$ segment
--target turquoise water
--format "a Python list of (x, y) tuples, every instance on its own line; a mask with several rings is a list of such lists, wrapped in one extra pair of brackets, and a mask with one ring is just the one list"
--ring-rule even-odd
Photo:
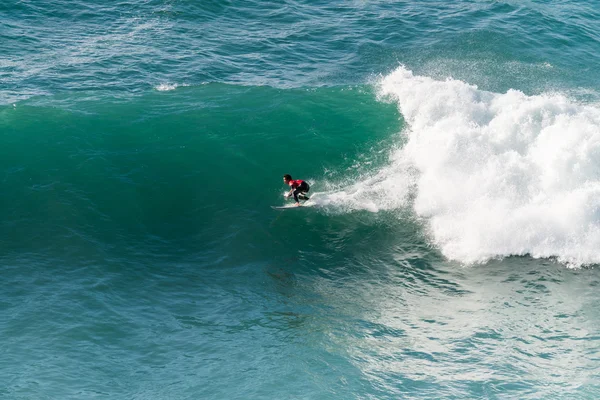
[[(319, 1), (247, 2), (171, 0), (84, 2), (11, 0), (0, 4), (0, 250), (0, 398), (12, 399), (365, 399), (469, 398), (594, 399), (600, 397), (600, 275), (600, 109), (599, 102), (600, 13), (593, 1), (323, 2)], [(311, 182), (312, 207), (280, 212), (269, 206), (285, 204), (281, 176), (286, 173)]]

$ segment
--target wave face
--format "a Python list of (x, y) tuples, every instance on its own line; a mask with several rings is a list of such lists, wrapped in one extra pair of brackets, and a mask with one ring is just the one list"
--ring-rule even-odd
[[(368, 149), (390, 143), (397, 128), (398, 113), (393, 105), (378, 103), (373, 89), (367, 86), (311, 89), (281, 89), (220, 84), (208, 84), (149, 91), (146, 95), (127, 100), (83, 95), (70, 95), (55, 99), (32, 99), (0, 108), (0, 122), (4, 143), (0, 150), (0, 166), (4, 173), (0, 228), (5, 238), (0, 245), (7, 252), (38, 252), (49, 246), (58, 252), (63, 243), (73, 242), (75, 251), (87, 241), (112, 246), (172, 243), (175, 247), (191, 245), (213, 233), (228, 236), (222, 229), (227, 223), (252, 222), (258, 208), (271, 215), (269, 206), (281, 201), (281, 175), (290, 172), (317, 183), (312, 190), (318, 192), (325, 169), (328, 176), (340, 178), (362, 158), (370, 160), (363, 170), (385, 163), (385, 154), (371, 156)], [(218, 225), (215, 215), (230, 207), (229, 216), (222, 216)], [(253, 200), (240, 206), (250, 194)]]

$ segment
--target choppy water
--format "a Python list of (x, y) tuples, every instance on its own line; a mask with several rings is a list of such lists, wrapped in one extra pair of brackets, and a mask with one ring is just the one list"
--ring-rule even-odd
[[(599, 95), (600, 14), (594, 2), (475, 1), (441, 2), (177, 1), (38, 2), (10, 0), (0, 4), (0, 342), (0, 397), (10, 399), (326, 399), (471, 398), (594, 399), (600, 397), (600, 275), (600, 114)], [(281, 174), (309, 180), (314, 207), (280, 212), (269, 207), (283, 204)]]

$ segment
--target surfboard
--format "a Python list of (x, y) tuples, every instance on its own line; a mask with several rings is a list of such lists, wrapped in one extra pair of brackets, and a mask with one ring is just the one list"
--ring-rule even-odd
[(310, 207), (310, 205), (303, 205), (297, 206), (294, 204), (289, 204), (291, 205), (277, 206), (271, 206), (272, 209), (282, 210), (287, 209), (293, 209), (306, 207)]
[(296, 206), (295, 203), (291, 203), (281, 206), (271, 206), (271, 208), (279, 210), (289, 209), (304, 208), (310, 208), (314, 206), (316, 206), (316, 203), (307, 201), (303, 203), (300, 203), (300, 206)]

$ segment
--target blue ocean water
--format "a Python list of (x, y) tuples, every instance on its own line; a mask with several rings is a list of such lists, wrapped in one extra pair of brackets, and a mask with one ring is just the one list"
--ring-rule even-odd
[[(593, 1), (277, 1), (110, 0), (105, 2), (8, 0), (0, 4), (0, 213), (0, 398), (14, 399), (506, 399), (594, 399), (600, 397), (600, 275), (600, 107), (599, 102), (600, 12)], [(311, 207), (276, 212), (269, 206), (285, 204), (281, 176), (287, 172), (310, 183)]]

